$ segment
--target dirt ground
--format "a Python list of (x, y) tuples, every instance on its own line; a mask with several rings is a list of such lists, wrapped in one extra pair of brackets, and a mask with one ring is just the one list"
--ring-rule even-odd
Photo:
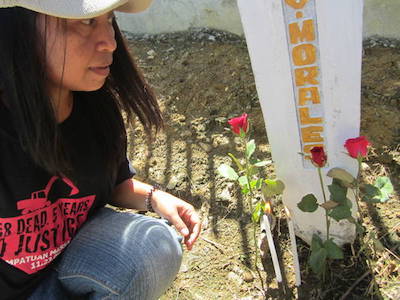
[[(390, 175), (397, 194), (385, 204), (363, 207), (364, 212), (369, 215), (366, 222), (369, 230), (376, 233), (384, 247), (373, 254), (374, 270), (379, 288), (372, 296), (366, 296), (371, 276), (363, 276), (367, 269), (362, 257), (349, 259), (333, 265), (328, 283), (321, 286), (307, 266), (308, 246), (298, 239), (298, 246), (302, 271), (303, 284), (298, 290), (294, 286), (294, 278), (285, 217), (281, 206), (274, 207), (278, 222), (274, 232), (275, 241), (279, 243), (286, 280), (285, 290), (277, 287), (270, 258), (266, 260), (265, 266), (268, 271), (262, 273), (267, 286), (267, 295), (262, 297), (261, 284), (254, 270), (254, 257), (250, 215), (246, 205), (235, 185), (221, 178), (215, 171), (222, 162), (229, 162), (225, 153), (238, 150), (238, 146), (227, 128), (227, 119), (247, 111), (256, 131), (252, 134), (259, 146), (258, 157), (265, 159), (271, 158), (263, 120), (245, 41), (241, 38), (221, 32), (211, 31), (196, 31), (164, 35), (135, 37), (127, 35), (132, 51), (149, 82), (154, 88), (162, 107), (167, 127), (149, 144), (140, 126), (131, 127), (129, 138), (129, 156), (141, 179), (159, 183), (172, 193), (192, 203), (202, 216), (203, 224), (202, 235), (192, 252), (186, 251), (181, 270), (174, 284), (161, 299), (291, 299), (297, 295), (301, 299), (339, 299), (357, 279), (362, 279), (350, 293), (348, 299), (400, 299), (399, 227), (400, 217), (399, 189), (400, 159), (400, 48), (392, 46), (366, 45), (363, 58), (361, 133), (369, 138), (373, 145), (373, 150), (366, 165), (364, 177), (367, 182), (382, 174)], [(351, 257), (351, 249), (349, 245), (346, 250)]]

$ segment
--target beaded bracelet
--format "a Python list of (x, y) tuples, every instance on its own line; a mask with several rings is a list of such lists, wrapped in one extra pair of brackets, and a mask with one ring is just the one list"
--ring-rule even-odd
[(147, 210), (147, 211), (154, 212), (154, 210), (151, 203), (152, 198), (154, 191), (156, 191), (158, 189), (157, 186), (152, 186), (145, 199), (145, 206)]

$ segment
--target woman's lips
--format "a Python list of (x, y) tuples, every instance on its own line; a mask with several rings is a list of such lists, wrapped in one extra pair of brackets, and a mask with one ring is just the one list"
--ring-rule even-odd
[(97, 74), (101, 76), (108, 76), (110, 72), (110, 70), (109, 66), (104, 66), (106, 67), (90, 67), (89, 70), (90, 70)]

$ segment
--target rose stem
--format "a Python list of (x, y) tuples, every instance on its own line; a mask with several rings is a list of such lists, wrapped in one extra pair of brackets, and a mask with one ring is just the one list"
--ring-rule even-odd
[[(322, 176), (321, 169), (322, 168), (318, 167), (318, 171), (320, 182), (321, 187), (323, 195), (324, 203), (326, 203), (327, 202), (325, 193), (323, 180)], [(330, 222), (328, 217), (328, 213), (326, 209), (323, 210), (325, 210), (326, 228), (327, 234), (327, 238), (325, 239), (329, 240), (329, 236)]]

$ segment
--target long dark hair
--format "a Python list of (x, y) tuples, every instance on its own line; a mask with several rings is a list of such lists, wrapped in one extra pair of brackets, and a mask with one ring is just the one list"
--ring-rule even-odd
[[(74, 171), (70, 163), (56, 118), (54, 109), (46, 88), (46, 59), (44, 42), (39, 34), (36, 26), (38, 13), (22, 8), (0, 8), (0, 105), (6, 105), (10, 112), (22, 147), (31, 156), (35, 163), (52, 174), (74, 176)], [(126, 112), (128, 122), (133, 121), (134, 116), (137, 116), (147, 132), (151, 134), (153, 127), (157, 130), (162, 127), (162, 118), (158, 104), (152, 91), (145, 81), (130, 55), (122, 35), (115, 21), (113, 23), (117, 48), (114, 52), (110, 75), (102, 88), (94, 92), (78, 92), (88, 98), (96, 98), (95, 116), (98, 121), (98, 132), (102, 134), (103, 150), (106, 156), (108, 168), (114, 173), (122, 159), (121, 154), (126, 146), (126, 134), (121, 112)]]

